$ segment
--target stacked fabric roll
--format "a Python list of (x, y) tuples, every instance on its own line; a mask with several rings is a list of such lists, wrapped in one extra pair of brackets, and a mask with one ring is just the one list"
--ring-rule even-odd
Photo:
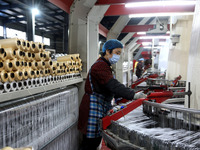
[(9, 147), (5, 147), (1, 149), (0, 150), (32, 150), (34, 149), (30, 147), (16, 148)]
[(62, 69), (64, 65), (65, 67), (66, 72), (67, 74), (76, 73), (80, 73), (78, 72), (82, 71), (82, 60), (80, 58), (80, 54), (69, 54), (69, 55), (58, 57), (57, 56), (57, 60), (62, 67), (61, 67)]
[[(25, 40), (16, 38), (10, 39), (4, 39), (0, 40), (0, 82), (1, 84), (0, 93), (2, 93), (2, 89), (4, 89), (4, 92), (14, 91), (15, 90), (20, 89), (20, 87), (29, 87), (33, 86), (31, 81), (37, 78), (45, 78), (44, 80), (40, 79), (39, 85), (44, 85), (42, 81), (46, 82), (54, 76), (61, 76), (76, 73), (80, 73), (82, 66), (81, 60), (79, 54), (69, 55), (63, 58), (59, 58), (58, 61), (52, 62), (51, 57), (51, 52), (45, 50), (45, 45), (42, 43), (30, 41)], [(36, 87), (37, 84), (36, 79), (34, 82)], [(55, 79), (61, 79), (60, 77)], [(17, 81), (17, 86), (15, 86)], [(31, 83), (31, 85), (28, 84)]]

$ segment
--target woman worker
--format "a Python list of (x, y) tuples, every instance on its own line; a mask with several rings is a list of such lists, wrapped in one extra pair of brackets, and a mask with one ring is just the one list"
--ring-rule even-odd
[(111, 107), (111, 101), (115, 95), (115, 97), (121, 97), (130, 100), (134, 99), (134, 95), (138, 97), (136, 99), (144, 97), (144, 95), (139, 95), (135, 94), (134, 90), (126, 87), (113, 77), (111, 64), (115, 64), (120, 59), (120, 55), (122, 51), (123, 46), (121, 42), (115, 39), (111, 39), (104, 43), (102, 50), (103, 52), (102, 56), (93, 64), (88, 74), (85, 85), (85, 93), (82, 99), (79, 110), (78, 128), (83, 134), (83, 139), (81, 147), (81, 150), (96, 150), (100, 143), (102, 138), (101, 135), (99, 120), (105, 116), (107, 112)]

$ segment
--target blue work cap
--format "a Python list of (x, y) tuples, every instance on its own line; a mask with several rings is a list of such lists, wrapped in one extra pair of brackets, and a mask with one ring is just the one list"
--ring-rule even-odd
[(123, 46), (121, 42), (115, 39), (111, 39), (111, 40), (106, 41), (103, 46), (102, 51), (103, 52), (104, 52), (108, 49), (112, 50), (111, 49), (119, 48), (123, 48)]

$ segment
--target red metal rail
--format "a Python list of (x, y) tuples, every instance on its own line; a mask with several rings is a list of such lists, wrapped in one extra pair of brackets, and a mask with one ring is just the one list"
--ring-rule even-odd
[(103, 118), (102, 119), (102, 126), (103, 130), (107, 129), (107, 128), (111, 123), (112, 120), (115, 121), (119, 119), (130, 112), (135, 109), (141, 105), (142, 105), (143, 101), (148, 100), (154, 100), (158, 103), (160, 103), (172, 97), (173, 96), (173, 92), (169, 91), (162, 91), (164, 92), (160, 92), (150, 93), (147, 97), (147, 98), (138, 99), (132, 102), (127, 105), (126, 106), (126, 107), (111, 115), (107, 116)]

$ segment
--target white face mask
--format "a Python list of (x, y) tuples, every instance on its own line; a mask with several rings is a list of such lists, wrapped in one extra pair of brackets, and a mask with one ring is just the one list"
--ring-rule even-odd
[(120, 58), (120, 55), (114, 54), (113, 55), (110, 59), (109, 57), (109, 61), (112, 65), (113, 64), (117, 63)]

